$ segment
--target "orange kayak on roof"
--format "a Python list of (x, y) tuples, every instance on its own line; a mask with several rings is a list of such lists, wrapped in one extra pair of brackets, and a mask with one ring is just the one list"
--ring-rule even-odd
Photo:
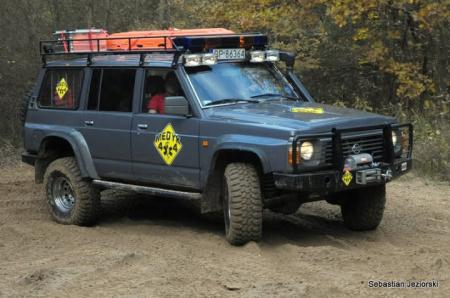
[[(201, 29), (173, 29), (165, 30), (143, 31), (133, 31), (110, 34), (108, 37), (106, 48), (111, 51), (132, 50), (160, 49), (169, 48), (173, 48), (172, 43), (165, 37), (184, 36), (218, 35), (229, 34), (234, 34), (234, 32), (230, 30), (222, 28), (205, 28)], [(154, 38), (145, 38), (139, 39), (139, 37), (156, 37)]]
[(64, 30), (57, 31), (53, 33), (56, 39), (63, 41), (66, 40), (70, 40), (72, 41), (63, 43), (64, 51), (67, 52), (78, 52), (101, 51), (106, 51), (106, 39), (109, 36), (107, 31), (103, 29), (97, 29), (94, 28), (90, 29)]

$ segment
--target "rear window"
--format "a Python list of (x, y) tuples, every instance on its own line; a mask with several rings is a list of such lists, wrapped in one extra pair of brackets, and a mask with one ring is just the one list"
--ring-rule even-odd
[(78, 108), (80, 98), (83, 75), (83, 70), (79, 69), (63, 70), (48, 70), (45, 76), (39, 97), (38, 98), (39, 107), (59, 109), (74, 109)]
[(90, 88), (88, 106), (88, 110), (108, 111), (117, 112), (131, 112), (136, 69), (95, 69), (93, 72)]

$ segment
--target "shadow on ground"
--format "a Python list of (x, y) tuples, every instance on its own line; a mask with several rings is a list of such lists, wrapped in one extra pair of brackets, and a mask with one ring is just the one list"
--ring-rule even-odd
[[(107, 190), (102, 193), (102, 213), (101, 224), (117, 223), (125, 219), (129, 222), (142, 223), (160, 226), (185, 228), (201, 233), (211, 233), (223, 237), (224, 235), (223, 219), (221, 214), (204, 215), (199, 212), (197, 207), (194, 203), (182, 200), (151, 197), (113, 190)], [(342, 244), (334, 237), (349, 237), (361, 235), (345, 228), (342, 222), (338, 208), (332, 206), (325, 214), (321, 214), (322, 208), (310, 208), (306, 205), (301, 207), (297, 213), (292, 215), (279, 214), (264, 210), (264, 233), (262, 244), (279, 245), (286, 243), (294, 244), (300, 246), (319, 246), (328, 245), (342, 248)]]

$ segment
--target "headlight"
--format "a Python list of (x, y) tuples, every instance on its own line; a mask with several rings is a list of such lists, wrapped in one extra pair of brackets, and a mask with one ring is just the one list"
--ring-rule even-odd
[(300, 155), (303, 160), (309, 160), (312, 158), (314, 151), (314, 147), (312, 143), (310, 142), (304, 142), (301, 144), (300, 151)]
[[(308, 141), (305, 141), (300, 144), (297, 145), (295, 159), (297, 164), (301, 162), (301, 160), (307, 161), (311, 160), (314, 154), (314, 147), (313, 143)], [(292, 145), (289, 146), (288, 155), (288, 161), (289, 165), (293, 165), (293, 154)]]
[(403, 143), (401, 133), (399, 130), (394, 130), (396, 131), (392, 131), (392, 140), (394, 151), (397, 154), (395, 155), (401, 154), (402, 148)]
[(392, 142), (394, 147), (396, 147), (398, 142), (398, 138), (397, 133), (396, 131), (392, 131)]

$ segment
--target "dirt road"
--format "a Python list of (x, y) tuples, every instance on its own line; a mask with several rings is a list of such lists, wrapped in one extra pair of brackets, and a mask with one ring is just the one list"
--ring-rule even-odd
[[(340, 218), (339, 208), (321, 202), (303, 206), (296, 215), (284, 216), (265, 213), (264, 238), (261, 243), (251, 243), (243, 247), (232, 247), (224, 240), (222, 223), (204, 219), (189, 208), (170, 201), (155, 201), (122, 194), (105, 194), (104, 199), (119, 201), (115, 208), (108, 208), (99, 225), (92, 228), (59, 225), (50, 220), (41, 193), (41, 187), (33, 185), (33, 170), (26, 166), (0, 170), (0, 297), (19, 296), (151, 296), (338, 296), (357, 295), (383, 296), (387, 294), (401, 296), (431, 295), (444, 296), (450, 292), (450, 186), (443, 184), (432, 184), (411, 176), (388, 186), (388, 203), (383, 223), (376, 232), (356, 233), (345, 229)], [(368, 287), (368, 280), (411, 280), (439, 280), (439, 289), (381, 289)], [(124, 202), (131, 203), (135, 207), (125, 208)]]

